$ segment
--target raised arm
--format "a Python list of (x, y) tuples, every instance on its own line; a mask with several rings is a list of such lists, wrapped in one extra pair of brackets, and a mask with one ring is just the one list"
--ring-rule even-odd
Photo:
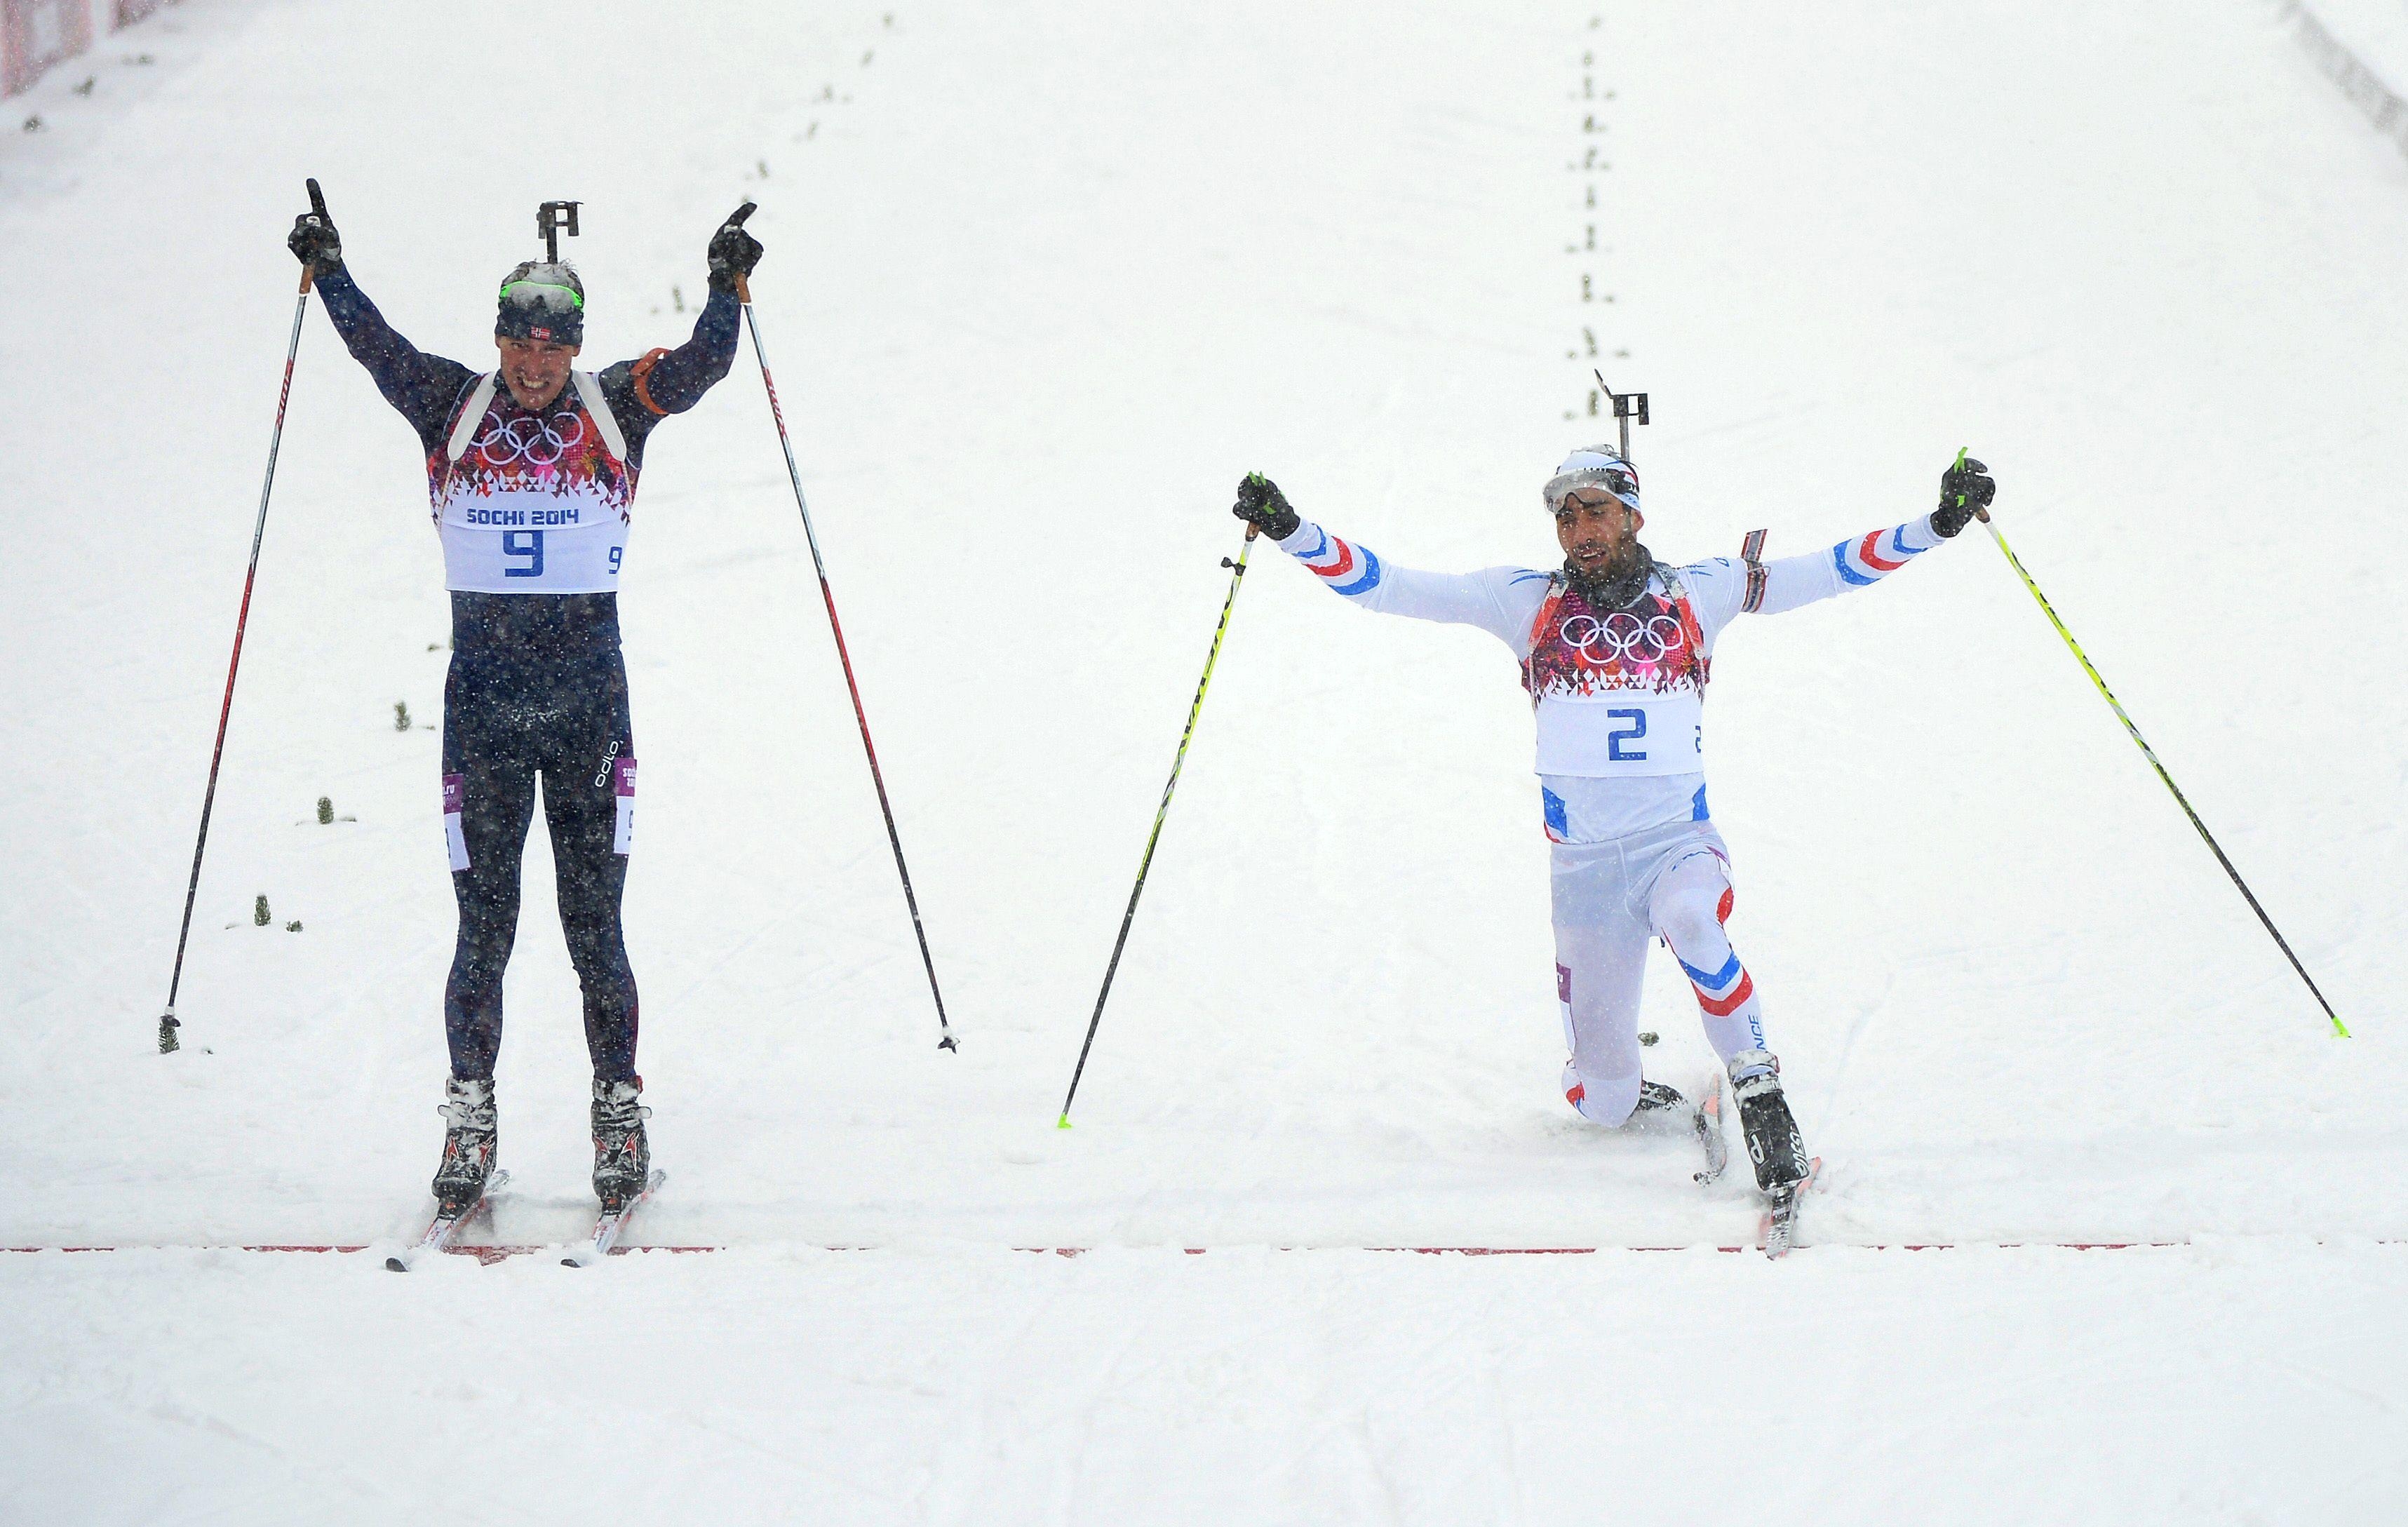
[(393, 328), (343, 266), (338, 265), (316, 280), (327, 312), (349, 351), (369, 373), (382, 396), (408, 420), (429, 452), (441, 448), (452, 411), (462, 392), (477, 374), (460, 363), (422, 351)]
[(737, 346), (740, 311), (733, 293), (713, 289), (688, 341), (675, 350), (656, 349), (638, 360), (619, 362), (597, 374), (603, 394), (629, 439), (631, 451), (639, 453), (643, 440), (661, 418), (688, 410), (730, 370)]
[(475, 374), (459, 363), (422, 352), (396, 332), (352, 279), (344, 264), (338, 234), (322, 208), (298, 217), (287, 245), (308, 268), (333, 323), (351, 355), (366, 368), (382, 394), (410, 423), (429, 452), (438, 448), (462, 389)]
[(1341, 539), (1296, 514), (1275, 485), (1256, 473), (1244, 479), (1234, 513), (1269, 533), (1277, 545), (1352, 605), (1382, 613), (1441, 622), (1471, 625), (1490, 633), (1521, 655), (1526, 654), (1530, 621), (1544, 596), (1549, 575), (1525, 568), (1494, 567), (1469, 574), (1439, 574), (1397, 566), (1366, 547)]
[(609, 366), (597, 378), (605, 397), (630, 440), (632, 452), (640, 454), (642, 441), (661, 418), (688, 410), (730, 371), (737, 349), (741, 317), (736, 284), (757, 264), (763, 247), (741, 227), (753, 207), (749, 202), (717, 230), (709, 248), (709, 296), (687, 342), (673, 350), (656, 349), (639, 359)]

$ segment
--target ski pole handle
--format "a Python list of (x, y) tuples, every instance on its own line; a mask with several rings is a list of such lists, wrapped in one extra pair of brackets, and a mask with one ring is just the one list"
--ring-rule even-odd
[(1245, 527), (1244, 542), (1240, 559), (1233, 560), (1224, 556), (1219, 563), (1223, 568), (1232, 569), (1240, 578), (1245, 570), (1243, 564), (1251, 549), (1251, 544), (1260, 533), (1260, 528), (1250, 522)]
[[(1990, 523), (1990, 516), (1985, 506), (1976, 506), (1973, 510), (1974, 517), (1986, 525)], [(1968, 458), (1970, 447), (1961, 447), (1954, 465), (1960, 467), (1964, 464)]]
[[(720, 230), (713, 235), (712, 250), (714, 264), (719, 257), (719, 236), (731, 229), (741, 231), (744, 224), (757, 208), (757, 203), (748, 199), (724, 221)], [(749, 288), (749, 266), (752, 260), (757, 260), (761, 250), (756, 241), (752, 245), (751, 259), (740, 262), (746, 267), (732, 270), (734, 289), (741, 304), (749, 308), (751, 302)], [(740, 263), (732, 259), (730, 264)]]
[[(314, 178), (306, 178), (305, 182), (312, 208), (312, 214), (322, 224), (331, 228), (331, 219), (319, 184)], [(298, 288), (300, 293), (306, 294), (312, 290), (314, 276), (310, 267), (305, 261)]]

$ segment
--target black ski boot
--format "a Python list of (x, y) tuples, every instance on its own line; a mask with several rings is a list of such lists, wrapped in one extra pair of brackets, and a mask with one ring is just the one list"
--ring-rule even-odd
[(594, 1083), (591, 1114), (595, 1150), (594, 1187), (604, 1211), (616, 1211), (643, 1192), (650, 1173), (649, 1147), (643, 1121), (651, 1110), (638, 1105), (640, 1077), (611, 1081), (596, 1078)]
[(1633, 1121), (1653, 1122), (1643, 1117), (1653, 1114), (1677, 1115), (1677, 1111), (1688, 1109), (1687, 1100), (1674, 1088), (1656, 1081), (1642, 1080), (1639, 1098), (1633, 1111)]
[(1770, 1196), (1784, 1192), (1809, 1176), (1810, 1165), (1802, 1139), (1784, 1097), (1779, 1078), (1777, 1060), (1768, 1051), (1754, 1049), (1731, 1057), (1729, 1063), (1743, 1135), (1760, 1190)]
[(1728, 1160), (1722, 1127), (1720, 1083), (1716, 1078), (1696, 1103), (1668, 1085), (1644, 1079), (1630, 1121), (1641, 1127), (1658, 1126), (1685, 1129), (1694, 1135), (1705, 1156), (1705, 1166), (1694, 1175), (1698, 1183), (1708, 1183), (1719, 1178)]
[(437, 1109), (448, 1122), (442, 1159), (431, 1188), (441, 1213), (449, 1217), (464, 1213), (480, 1200), (494, 1167), (497, 1137), (494, 1083), (491, 1078), (473, 1080), (447, 1079), (446, 1103)]

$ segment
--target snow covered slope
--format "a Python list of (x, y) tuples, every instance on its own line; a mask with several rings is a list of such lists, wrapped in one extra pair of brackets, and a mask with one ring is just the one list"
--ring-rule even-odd
[[(0, 571), (0, 1108), (15, 1146), (0, 1242), (160, 1245), (378, 1240), (406, 1229), (435, 1158), (452, 910), (435, 801), (446, 607), (412, 439), (310, 313), (182, 998), (185, 1052), (152, 1053), (294, 280), (281, 237), (317, 175), (362, 284), (420, 345), (474, 363), (538, 199), (581, 197), (592, 360), (683, 337), (714, 223), (746, 196), (769, 251), (753, 288), (963, 1049), (942, 1055), (749, 348), (728, 382), (652, 444), (624, 601), (645, 806), (627, 906), (656, 1153), (677, 1175), (638, 1239), (752, 1245), (1722, 1245), (1747, 1235), (1749, 1192), (1692, 1188), (1682, 1148), (1592, 1132), (1564, 1107), (1526, 704), (1485, 637), (1363, 617), (1270, 552), (1256, 557), (1069, 1133), (1053, 1123), (1238, 544), (1229, 490), (1258, 467), (1312, 516), (1411, 566), (1554, 561), (1536, 488), (1567, 447), (1600, 437), (1586, 368), (1651, 393), (1648, 543), (1671, 560), (1727, 553), (1756, 525), (1794, 552), (1921, 513), (1959, 445), (1997, 470), (2000, 523), (2358, 1035), (2337, 1040), (1985, 539), (1971, 535), (1867, 594), (1733, 631), (1716, 671), (1713, 799), (1738, 860), (1734, 937), (1756, 976), (1804, 1128), (1830, 1166), (1805, 1257), (1836, 1244), (2408, 1235), (2397, 1185), (2401, 764), (2395, 538), (2408, 164), (2348, 112), (2259, 4), (1624, 7), (912, 5), (668, 8), (615, 0), (505, 26), (463, 0), (186, 0), (173, 69), (0, 145), (0, 501), (9, 549)], [(585, 1209), (584, 1057), (537, 834), (500, 1070), (509, 1240), (567, 1235)], [(2059, 1341), (2148, 1300), (2217, 1297), (2266, 1352), (2291, 1341), (2272, 1292), (2137, 1273), (2060, 1320), (2037, 1263), (2019, 1311)], [(1711, 1063), (1670, 962), (1647, 999), (1668, 1080)], [(24, 1319), (78, 1320), (82, 1292), (46, 1264)], [(1982, 1308), (1981, 1278), (1941, 1273), (1896, 1296)], [(890, 1275), (954, 1297), (957, 1265), (897, 1255)], [(2353, 1406), (2408, 1399), (2360, 1364)], [(1981, 1437), (1975, 1400), (1934, 1448)]]
[[(1231, 12), (1223, 21), (859, 10), (664, 22), (631, 6), (544, 39), (582, 92), (645, 106), (624, 132), (512, 126), (512, 50), (465, 50), (437, 12), (229, 7), (223, 45), (93, 135), (70, 176), (6, 206), (7, 360), (22, 385), (5, 425), (18, 549), (7, 585), (7, 1106), (34, 1127), (12, 1240), (362, 1239), (399, 1226), (432, 1150), (451, 915), (433, 802), (446, 611), (408, 435), (311, 315), (185, 988), (191, 1054), (150, 1055), (291, 294), (281, 238), (306, 172), (323, 180), (361, 282), (421, 344), (474, 359), (494, 274), (526, 251), (535, 200), (582, 196), (597, 358), (680, 336), (713, 221), (750, 195), (770, 250), (757, 292), (965, 1049), (941, 1055), (750, 359), (655, 449), (624, 601), (646, 793), (629, 912), (659, 1149), (681, 1172), (662, 1235), (849, 1243), (930, 1233), (1030, 1241), (1729, 1241), (1747, 1222), (1742, 1192), (1698, 1199), (1669, 1154), (1593, 1135), (1563, 1109), (1526, 717), (1508, 663), (1477, 635), (1363, 619), (1271, 555), (1250, 582), (1070, 1135), (1051, 1122), (1222, 592), (1230, 485), (1259, 466), (1329, 525), (1420, 566), (1550, 558), (1534, 489), (1564, 446), (1587, 438), (1584, 329), (1659, 418), (1640, 442), (1660, 555), (1713, 555), (1760, 523), (1789, 551), (1917, 513), (1960, 443), (1998, 468), (2003, 525), (2361, 1035), (2337, 1042), (1989, 546), (1971, 536), (1871, 593), (1735, 632), (1715, 690), (1714, 802), (1739, 859), (1737, 921), (1813, 1139), (1835, 1166), (1821, 1234), (1842, 1239), (2171, 1238), (2199, 1229), (2402, 1232), (2384, 1166), (2403, 1137), (2361, 1069), (2389, 1054), (2401, 706), (2379, 619), (2402, 575), (2379, 555), (2400, 310), (2386, 252), (2408, 223), (2407, 170), (2328, 112), (2263, 17), (2140, 11), (2047, 35), (2001, 8), (1941, 22), (1875, 7), (1846, 29), (1742, 8), (1696, 32), (1631, 16)], [(530, 889), (502, 1069), (508, 1159), (577, 1200), (583, 1062), (552, 907)], [(1650, 1005), (1674, 1080), (1707, 1063), (1684, 989), (1659, 978)]]

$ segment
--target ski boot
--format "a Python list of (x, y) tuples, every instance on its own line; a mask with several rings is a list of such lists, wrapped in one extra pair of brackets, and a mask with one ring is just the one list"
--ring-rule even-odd
[(1644, 1079), (1630, 1121), (1643, 1128), (1659, 1123), (1675, 1128), (1684, 1127), (1696, 1137), (1705, 1157), (1705, 1166), (1693, 1176), (1700, 1185), (1717, 1180), (1727, 1166), (1727, 1155), (1721, 1118), (1722, 1091), (1717, 1077), (1695, 1104), (1669, 1085)]
[(615, 1212), (644, 1191), (650, 1176), (650, 1155), (644, 1122), (651, 1110), (638, 1105), (641, 1078), (632, 1077), (623, 1080), (594, 1080), (591, 1118), (595, 1149), (594, 1188), (605, 1212)]
[(1634, 1120), (1652, 1113), (1681, 1109), (1686, 1106), (1686, 1099), (1675, 1089), (1662, 1083), (1649, 1080), (1642, 1080), (1639, 1098), (1633, 1109)]
[(1782, 1198), (1810, 1175), (1811, 1168), (1802, 1139), (1784, 1097), (1779, 1078), (1777, 1060), (1768, 1051), (1753, 1049), (1732, 1056), (1728, 1063), (1744, 1137), (1760, 1190), (1770, 1197)]
[(446, 1101), (437, 1110), (448, 1121), (442, 1159), (431, 1187), (442, 1215), (452, 1218), (464, 1213), (480, 1200), (495, 1160), (497, 1135), (494, 1081), (490, 1078), (465, 1080), (447, 1079)]

